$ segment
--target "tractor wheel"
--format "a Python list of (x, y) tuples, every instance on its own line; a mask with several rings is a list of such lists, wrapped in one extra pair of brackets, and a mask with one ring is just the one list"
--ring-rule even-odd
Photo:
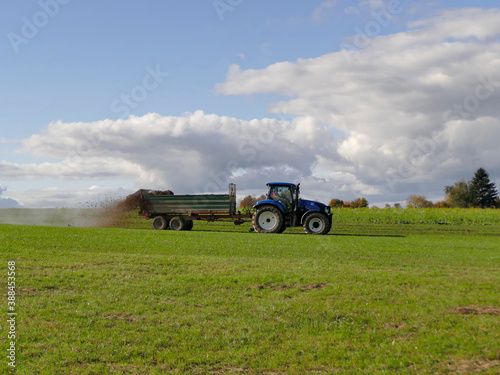
[(157, 230), (164, 230), (168, 228), (168, 223), (165, 217), (163, 216), (157, 216), (153, 219), (152, 224), (153, 228)]
[(254, 230), (259, 233), (279, 233), (284, 225), (284, 219), (283, 215), (279, 209), (271, 205), (267, 205), (257, 210), (254, 214), (252, 220)]
[(276, 233), (283, 233), (285, 231), (286, 227), (285, 220), (283, 220), (283, 223), (281, 227)]
[(303, 226), (306, 234), (320, 235), (324, 235), (328, 233), (331, 228), (331, 223), (329, 217), (324, 214), (319, 212), (315, 212), (307, 216), (304, 222)]
[(190, 231), (193, 227), (193, 220), (186, 220), (186, 225), (185, 230)]
[(170, 229), (173, 230), (177, 231), (181, 231), (186, 229), (186, 222), (183, 218), (179, 216), (174, 216), (170, 221)]

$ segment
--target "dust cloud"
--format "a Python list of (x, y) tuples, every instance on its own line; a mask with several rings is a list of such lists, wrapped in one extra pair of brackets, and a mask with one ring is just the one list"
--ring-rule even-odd
[(82, 208), (39, 208), (35, 209), (25, 208), (18, 208), (0, 209), (0, 224), (47, 226), (91, 227), (119, 227), (123, 225), (123, 221), (131, 212), (139, 207), (139, 195), (136, 193), (120, 199), (107, 199), (103, 201), (96, 202), (87, 202)]

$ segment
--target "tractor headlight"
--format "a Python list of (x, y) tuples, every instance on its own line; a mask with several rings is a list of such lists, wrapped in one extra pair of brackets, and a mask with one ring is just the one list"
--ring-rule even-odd
[(328, 215), (330, 212), (330, 207), (329, 206), (325, 206), (325, 211)]

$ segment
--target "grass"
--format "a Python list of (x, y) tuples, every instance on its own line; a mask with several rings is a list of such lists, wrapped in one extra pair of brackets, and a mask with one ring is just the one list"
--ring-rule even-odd
[[(382, 374), (435, 373), (441, 374), (498, 373), (500, 366), (499, 333), (500, 225), (493, 220), (479, 224), (429, 224), (359, 223), (350, 219), (335, 223), (330, 236), (305, 236), (299, 229), (287, 230), (283, 235), (263, 235), (249, 232), (249, 223), (238, 227), (228, 223), (196, 223), (192, 232), (150, 231), (150, 222), (131, 215), (120, 224), (129, 228), (85, 228), (0, 225), (1, 256), (5, 271), (8, 260), (16, 260), (18, 309), (17, 374), (218, 374), (229, 373), (252, 374), (359, 373)], [(6, 333), (0, 336), (0, 348), (8, 347)], [(6, 359), (0, 365), (3, 373), (8, 373)], [(6, 317), (6, 303), (2, 303), (0, 312)]]
[(418, 209), (334, 209), (334, 222), (356, 224), (427, 224), (450, 225), (471, 225), (500, 224), (500, 210), (496, 209), (480, 209), (440, 208)]

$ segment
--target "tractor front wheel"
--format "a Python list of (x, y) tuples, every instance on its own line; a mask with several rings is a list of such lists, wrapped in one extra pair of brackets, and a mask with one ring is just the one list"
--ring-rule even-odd
[(304, 222), (303, 226), (306, 234), (320, 235), (324, 235), (328, 233), (331, 228), (331, 224), (330, 220), (328, 216), (324, 214), (319, 212), (315, 212), (307, 216)]
[(280, 233), (280, 231), (284, 226), (284, 219), (283, 215), (280, 210), (276, 207), (270, 205), (259, 208), (254, 214), (252, 220), (254, 230), (259, 233)]

